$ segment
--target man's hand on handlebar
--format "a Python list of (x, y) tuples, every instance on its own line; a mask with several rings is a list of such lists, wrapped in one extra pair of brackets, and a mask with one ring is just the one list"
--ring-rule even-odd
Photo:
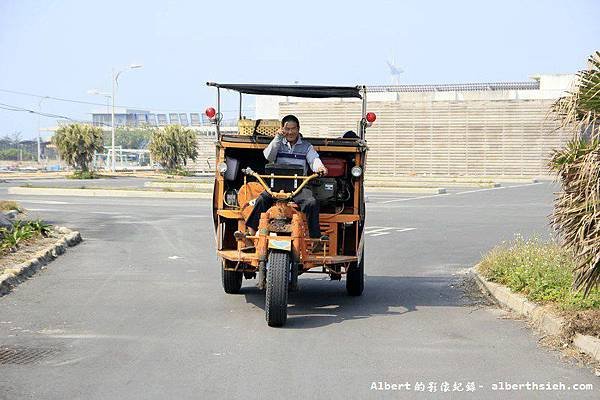
[(320, 176), (326, 176), (328, 172), (327, 168), (326, 167), (322, 165), (315, 172)]

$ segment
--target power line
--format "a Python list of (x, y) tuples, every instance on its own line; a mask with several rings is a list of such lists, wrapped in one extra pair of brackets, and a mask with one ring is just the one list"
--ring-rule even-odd
[(0, 108), (3, 109), (10, 111), (21, 112), (25, 112), (51, 118), (57, 118), (70, 120), (75, 121), (75, 120), (69, 117), (61, 115), (46, 113), (40, 112), (33, 110), (28, 109), (3, 103), (0, 103)]
[[(78, 100), (64, 98), (51, 96), (48, 96), (30, 93), (12, 90), (4, 89), (0, 89), (0, 92), (2, 92), (20, 95), (52, 100), (72, 103), (99, 106), (106, 107), (106, 103), (101, 103)], [(133, 109), (146, 109), (159, 111), (172, 112), (188, 112), (181, 109), (158, 109), (150, 107), (142, 107), (122, 105), (114, 105), (117, 107)], [(224, 110), (221, 112), (232, 112), (238, 110)], [(252, 110), (252, 108), (244, 108), (241, 110), (245, 111)]]

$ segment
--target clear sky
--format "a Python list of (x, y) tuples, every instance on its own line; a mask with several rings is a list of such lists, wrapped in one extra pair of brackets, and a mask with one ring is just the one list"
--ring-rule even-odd
[[(105, 102), (105, 98), (86, 94), (92, 88), (110, 91), (111, 69), (141, 62), (144, 68), (126, 72), (120, 79), (117, 104), (152, 110), (180, 110), (184, 112), (200, 112), (215, 102), (215, 92), (204, 85), (206, 81), (253, 83), (282, 83), (351, 85), (360, 84), (390, 84), (390, 76), (386, 61), (393, 59), (404, 71), (399, 82), (410, 84), (509, 81), (527, 81), (531, 75), (542, 73), (571, 73), (584, 67), (587, 56), (600, 48), (600, 0), (532, 1), (527, 0), (477, 1), (352, 1), (247, 1), (140, 1), (0, 0), (0, 89), (99, 103)], [(0, 135), (21, 131), (24, 139), (37, 136), (38, 116), (0, 109)], [(42, 103), (42, 112), (89, 120), (91, 112), (99, 107), (45, 99)], [(40, 99), (0, 91), (0, 103), (36, 110)], [(42, 126), (53, 126), (56, 119), (41, 117)], [(225, 108), (234, 109), (236, 105), (232, 98)]]

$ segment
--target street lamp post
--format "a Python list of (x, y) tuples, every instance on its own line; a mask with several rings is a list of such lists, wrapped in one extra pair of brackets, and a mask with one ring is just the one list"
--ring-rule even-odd
[[(87, 94), (104, 96), (106, 99), (106, 106), (107, 108), (106, 111), (108, 115), (110, 112), (110, 104), (109, 102), (112, 97), (112, 94), (107, 92), (103, 92), (97, 89), (91, 89), (87, 91)], [(104, 126), (108, 124), (106, 124), (102, 122), (99, 123)], [(109, 169), (108, 165), (105, 165), (105, 169)], [(107, 162), (108, 164), (108, 160), (107, 158)]]
[(143, 67), (141, 64), (131, 64), (126, 68), (116, 72), (114, 68), (112, 70), (112, 100), (111, 123), (111, 150), (112, 154), (111, 161), (111, 171), (114, 173), (116, 169), (116, 157), (115, 146), (115, 106), (116, 88), (118, 85), (118, 79), (120, 74), (130, 69), (135, 69)]
[(115, 172), (116, 168), (115, 167), (116, 162), (115, 161), (115, 103), (116, 81), (118, 76), (115, 75), (115, 70), (113, 67), (112, 72), (112, 94), (111, 123), (111, 172)]
[(38, 103), (38, 125), (37, 146), (37, 157), (38, 167), (41, 160), (41, 123), (40, 119), (42, 103), (44, 99), (50, 98), (47, 96), (43, 96), (45, 97), (41, 97)]

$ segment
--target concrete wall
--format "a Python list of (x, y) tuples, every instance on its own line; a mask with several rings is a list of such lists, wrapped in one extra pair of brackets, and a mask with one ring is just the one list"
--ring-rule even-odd
[[(474, 100), (460, 101), (417, 101), (369, 102), (369, 109), (378, 115), (377, 122), (368, 130), (366, 138), (369, 146), (367, 176), (469, 176), (492, 177), (530, 177), (547, 176), (546, 162), (552, 149), (561, 146), (568, 138), (564, 133), (555, 131), (556, 125), (549, 116), (549, 107), (553, 100), (501, 100), (489, 101)], [(280, 115), (293, 113), (300, 118), (302, 134), (311, 137), (338, 137), (348, 130), (356, 130), (357, 122), (360, 118), (360, 104), (355, 102), (334, 102), (322, 103), (300, 102), (280, 104)]]
[[(567, 135), (556, 131), (556, 126), (549, 112), (550, 105), (573, 86), (575, 75), (546, 75), (532, 76), (532, 81), (523, 83), (462, 84), (454, 85), (405, 85), (385, 87), (370, 86), (367, 96), (369, 110), (378, 114), (377, 122), (368, 130), (367, 139), (370, 148), (368, 174), (386, 176), (402, 175), (433, 176), (531, 177), (547, 176), (546, 162), (552, 149), (559, 147), (567, 140)], [(360, 101), (353, 99), (308, 99), (256, 96), (256, 115), (261, 118), (275, 118), (292, 113), (299, 117), (303, 134), (310, 137), (336, 137), (348, 130), (357, 130), (357, 123), (360, 118)]]

